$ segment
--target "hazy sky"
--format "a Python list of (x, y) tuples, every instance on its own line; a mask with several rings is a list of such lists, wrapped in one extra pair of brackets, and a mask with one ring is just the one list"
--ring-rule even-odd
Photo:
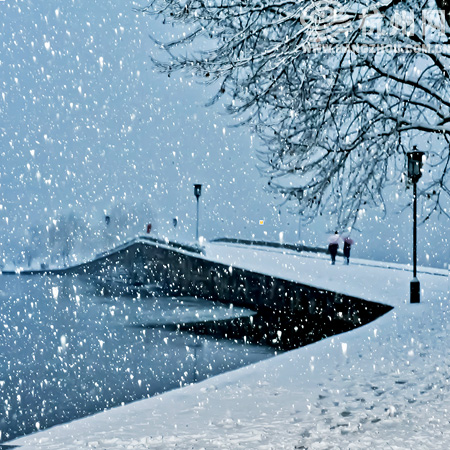
[[(194, 183), (204, 183), (201, 210), (201, 233), (208, 238), (225, 236), (277, 240), (282, 231), (287, 242), (297, 240), (298, 219), (279, 207), (280, 201), (263, 189), (267, 181), (258, 173), (255, 152), (259, 144), (248, 129), (230, 127), (232, 120), (217, 106), (208, 109), (203, 106), (211, 91), (191, 80), (154, 73), (149, 56), (155, 49), (148, 35), (160, 36), (173, 30), (131, 11), (138, 3), (101, 0), (37, 1), (6, 0), (0, 3), (0, 93), (0, 229), (4, 252), (14, 252), (11, 236), (20, 236), (31, 225), (47, 225), (50, 219), (73, 210), (96, 227), (117, 202), (123, 203), (130, 212), (143, 215), (143, 204), (154, 210), (153, 223), (161, 235), (173, 235), (172, 217), (179, 217), (179, 235), (186, 240), (195, 236), (195, 210)], [(408, 210), (399, 216), (393, 213), (401, 205), (391, 205), (387, 219), (376, 219), (377, 212), (369, 211), (360, 224), (361, 233), (353, 232), (356, 242), (354, 255), (406, 262), (411, 248), (411, 224)], [(419, 250), (420, 262), (440, 266), (449, 260), (448, 221), (433, 220), (418, 233), (422, 244)], [(306, 244), (326, 245), (328, 221), (319, 220), (302, 228), (302, 237)]]

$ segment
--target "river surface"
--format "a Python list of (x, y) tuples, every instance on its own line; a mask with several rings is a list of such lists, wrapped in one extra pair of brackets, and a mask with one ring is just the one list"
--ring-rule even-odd
[(180, 332), (173, 326), (182, 323), (248, 315), (249, 311), (190, 297), (179, 298), (161, 297), (152, 292), (109, 290), (80, 278), (68, 276), (14, 275), (0, 275), (0, 442), (91, 414), (101, 410), (150, 396), (207, 378), (273, 356), (276, 352), (271, 348)]

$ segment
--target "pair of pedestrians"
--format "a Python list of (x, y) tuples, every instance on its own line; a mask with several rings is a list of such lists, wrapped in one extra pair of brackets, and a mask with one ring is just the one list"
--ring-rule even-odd
[(332, 265), (335, 265), (337, 253), (339, 246), (339, 242), (342, 238), (343, 244), (343, 250), (345, 263), (348, 265), (349, 263), (351, 246), (355, 242), (348, 236), (341, 237), (337, 231), (332, 235), (330, 236), (329, 240), (328, 251), (331, 256), (331, 261)]

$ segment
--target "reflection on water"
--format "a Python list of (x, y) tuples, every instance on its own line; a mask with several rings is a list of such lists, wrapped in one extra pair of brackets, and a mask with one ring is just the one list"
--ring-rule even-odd
[[(150, 295), (143, 296), (139, 291), (121, 295), (116, 291), (109, 297), (97, 287), (73, 277), (16, 276), (3, 275), (0, 281), (0, 442), (107, 408), (171, 389), (272, 356), (275, 350), (260, 346), (253, 346), (168, 330), (163, 327), (152, 328), (149, 324), (159, 325), (234, 317), (250, 312), (193, 298), (162, 298)], [(135, 325), (147, 325), (143, 329)]]

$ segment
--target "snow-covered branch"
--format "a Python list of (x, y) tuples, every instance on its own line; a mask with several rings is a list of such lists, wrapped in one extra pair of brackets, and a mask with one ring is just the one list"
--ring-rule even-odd
[(425, 13), (437, 5), (431, 0), (425, 2), (393, 0), (379, 3), (357, 0), (343, 4), (333, 0), (315, 1), (223, 0), (153, 0), (142, 12), (162, 17), (166, 22), (179, 24), (183, 27), (179, 37), (157, 45), (164, 51), (153, 61), (162, 70), (168, 72), (183, 70), (198, 77), (206, 83), (219, 82), (211, 103), (222, 99), (229, 113), (240, 116), (242, 123), (252, 125), (264, 146), (258, 153), (262, 163), (262, 171), (269, 179), (269, 186), (298, 202), (305, 218), (326, 212), (334, 214), (339, 225), (344, 226), (354, 223), (361, 208), (379, 206), (384, 209), (383, 188), (390, 183), (400, 183), (399, 168), (403, 169), (404, 153), (416, 143), (428, 143), (434, 154), (428, 161), (433, 164), (434, 176), (428, 179), (424, 192), (432, 188), (439, 203), (448, 195), (448, 176), (450, 105), (450, 48), (445, 47), (450, 41), (449, 25), (437, 16), (431, 19)]

